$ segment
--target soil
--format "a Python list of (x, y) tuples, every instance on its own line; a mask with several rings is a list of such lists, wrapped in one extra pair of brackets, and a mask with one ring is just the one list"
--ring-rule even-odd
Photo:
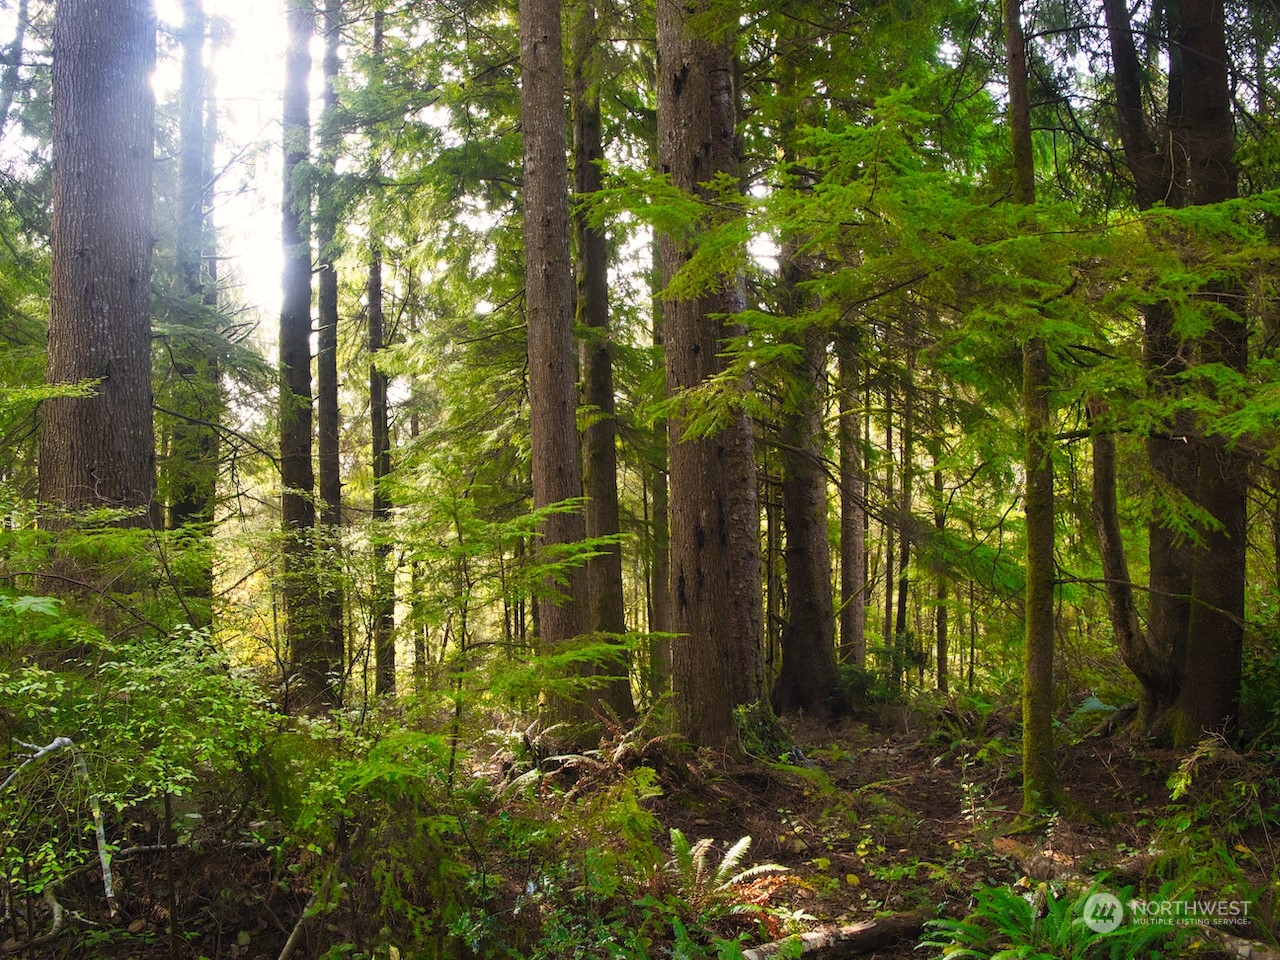
[[(1022, 818), (1018, 746), (1007, 718), (965, 716), (954, 711), (925, 719), (898, 711), (829, 723), (806, 719), (788, 724), (802, 754), (785, 763), (745, 763), (683, 753), (685, 770), (663, 772), (664, 794), (652, 803), (664, 828), (679, 828), (691, 839), (714, 838), (720, 853), (744, 836), (753, 838), (747, 863), (775, 863), (789, 868), (788, 880), (767, 889), (768, 903), (805, 915), (807, 924), (859, 922), (889, 911), (964, 916), (976, 890), (988, 885), (1034, 885), (1059, 870), (1064, 881), (1138, 863), (1127, 883), (1159, 885), (1159, 858), (1142, 855), (1157, 843), (1155, 830), (1170, 817), (1168, 779), (1180, 759), (1126, 735), (1084, 739), (1060, 751), (1058, 768), (1066, 794), (1075, 804), (1070, 815), (1036, 822)], [(101, 875), (94, 868), (60, 887), (59, 898), (69, 912), (64, 933), (52, 944), (17, 956), (97, 958), (210, 958), (214, 960), (276, 960), (310, 899), (315, 873), (303, 859), (284, 865), (261, 840), (270, 824), (245, 822), (242, 803), (228, 797), (226, 808), (181, 814), (191, 829), (173, 854), (156, 820), (134, 822), (120, 844), (139, 851), (116, 862), (120, 912), (114, 919), (103, 916)], [(1272, 900), (1279, 853), (1261, 826), (1223, 839), (1239, 855), (1238, 865)], [(21, 939), (23, 921), (19, 916), (0, 932), (0, 958)], [(1216, 772), (1206, 759), (1196, 784), (1240, 775), (1231, 765)], [(176, 902), (182, 931), (198, 935), (171, 945), (167, 929)], [(883, 958), (920, 958), (910, 942), (872, 955)], [(31, 917), (37, 931), (48, 929), (49, 917), (40, 903)], [(1275, 942), (1263, 922), (1239, 934)], [(235, 823), (242, 840), (227, 843), (226, 825)], [(1267, 902), (1254, 915), (1264, 922), (1272, 910)], [(177, 880), (177, 901), (170, 902), (171, 876)], [(312, 955), (304, 945), (295, 960)]]

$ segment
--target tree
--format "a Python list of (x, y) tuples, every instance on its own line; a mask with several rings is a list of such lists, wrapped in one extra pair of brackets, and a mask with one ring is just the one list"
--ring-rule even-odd
[[(1061, 800), (1053, 753), (1053, 672), (1055, 619), (1054, 492), (1053, 451), (1054, 438), (1050, 399), (1051, 387), (1048, 344), (1041, 332), (1028, 333), (1022, 345), (1022, 410), (1025, 434), (1025, 478), (1024, 512), (1026, 531), (1025, 639), (1022, 708), (1023, 734), (1023, 807), (1029, 811), (1055, 808)], [(1036, 191), (1025, 46), (1020, 0), (1002, 0), (1009, 93), (1008, 118), (1012, 150), (1014, 199), (1021, 205), (1035, 207)]]
[(839, 632), (841, 659), (861, 668), (866, 665), (866, 481), (861, 435), (862, 412), (856, 396), (859, 387), (856, 354), (847, 337), (837, 338), (838, 369), (840, 538), (840, 603)]
[(318, 249), (316, 390), (320, 510), (316, 541), (316, 563), (321, 582), (321, 604), (323, 611), (324, 646), (328, 656), (341, 662), (344, 643), (344, 610), (341, 574), (342, 486), (340, 451), (341, 419), (338, 394), (338, 332), (339, 318), (337, 257), (338, 253), (337, 227), (341, 205), (335, 168), (340, 142), (337, 87), (342, 19), (342, 0), (326, 0), (323, 9), (323, 105), (319, 125), (317, 149), (316, 243)]
[[(1236, 445), (1197, 422), (1184, 401), (1184, 383), (1196, 360), (1240, 375), (1247, 367), (1248, 327), (1231, 307), (1231, 291), (1218, 284), (1199, 298), (1200, 308), (1213, 317), (1206, 335), (1187, 339), (1178, 332), (1173, 304), (1160, 299), (1144, 306), (1144, 353), (1151, 394), (1170, 409), (1160, 429), (1151, 430), (1146, 443), (1150, 469), (1162, 486), (1160, 507), (1149, 527), (1150, 600), (1146, 636), (1132, 628), (1138, 622), (1132, 592), (1112, 587), (1109, 601), (1122, 655), (1143, 686), (1143, 725), (1182, 744), (1196, 741), (1205, 730), (1231, 730), (1237, 719), (1243, 641), (1248, 463)], [(1170, 9), (1165, 25), (1169, 49), (1164, 121), (1148, 119), (1144, 106), (1151, 98), (1151, 70), (1140, 61), (1134, 41), (1137, 24), (1121, 0), (1108, 0), (1104, 5), (1114, 78), (1116, 118), (1139, 209), (1219, 203), (1237, 196), (1235, 140), (1222, 0), (1191, 0)], [(1109, 581), (1128, 577), (1113, 512), (1094, 511)], [(1189, 502), (1211, 519), (1189, 549), (1184, 513)], [(1109, 507), (1115, 497), (1105, 495), (1100, 502)], [(1156, 228), (1155, 243), (1168, 243)]]
[(302, 686), (300, 693), (304, 707), (334, 701), (337, 692), (331, 678), (341, 670), (341, 660), (326, 645), (314, 573), (314, 473), (312, 464), (311, 303), (311, 194), (304, 169), (310, 153), (309, 77), (311, 66), (309, 46), (313, 28), (312, 6), (307, 0), (290, 0), (287, 10), (288, 42), (286, 50), (283, 109), (284, 187), (281, 209), (284, 256), (283, 299), (279, 323), (280, 379), (279, 413), (283, 551), (282, 591), (289, 665), (299, 674)]
[[(523, 197), (525, 253), (525, 310), (528, 344), (528, 381), (534, 506), (536, 510), (582, 497), (572, 335), (574, 296), (570, 252), (562, 38), (559, 0), (520, 0), (521, 124), (523, 132)], [(563, 586), (548, 579), (537, 605), (537, 623), (542, 647), (551, 652), (587, 632), (587, 584), (585, 570), (575, 564), (566, 571)], [(539, 530), (543, 552), (579, 542), (586, 536), (583, 516), (578, 509), (548, 513)], [(571, 737), (581, 737), (591, 715), (585, 701), (552, 693), (546, 698), (546, 718), (574, 726)]]
[[(387, 342), (384, 319), (383, 254), (380, 239), (375, 237), (370, 244), (366, 297), (367, 305), (367, 342), (369, 358), (370, 425), (373, 481), (372, 506), (373, 521), (380, 527), (374, 535), (373, 638), (375, 661), (375, 694), (388, 694), (394, 691), (396, 675), (394, 570), (389, 569), (393, 546), (387, 528), (392, 515), (392, 503), (389, 489), (391, 472), (391, 435), (389, 413), (389, 376), (381, 366)], [(385, 12), (379, 4), (374, 10), (371, 79), (376, 84), (383, 79)], [(371, 179), (376, 180), (380, 165), (375, 154)], [(415, 658), (415, 672), (423, 665)]]
[[(734, 709), (763, 701), (763, 683), (759, 525), (753, 433), (750, 420), (739, 405), (731, 405), (711, 430), (688, 436), (689, 393), (724, 371), (726, 341), (738, 330), (732, 318), (745, 307), (739, 278), (727, 275), (714, 281), (706, 293), (678, 298), (663, 294), (667, 392), (687, 407), (669, 420), (670, 563), (674, 612), (673, 679), (682, 733), (695, 743), (718, 747), (737, 743)], [(735, 70), (730, 41), (738, 26), (735, 5), (660, 0), (657, 7), (659, 158), (662, 170), (680, 190), (697, 197), (710, 197), (713, 182), (736, 184), (739, 174)], [(692, 241), (667, 233), (660, 237), (663, 281), (667, 288), (693, 255)]]
[[(577, 252), (577, 317), (582, 329), (582, 399), (587, 419), (582, 438), (586, 536), (593, 538), (617, 536), (620, 532), (617, 474), (617, 424), (609, 314), (607, 238), (603, 230), (590, 224), (586, 210), (580, 207), (572, 220)], [(604, 160), (599, 89), (599, 30), (594, 0), (575, 0), (572, 45), (572, 100), (575, 196), (586, 199), (601, 188), (600, 163)], [(587, 558), (588, 627), (591, 632), (618, 635), (626, 631), (621, 544), (614, 542), (600, 547), (597, 555)], [(608, 686), (607, 699), (618, 716), (631, 717), (634, 713), (626, 660), (620, 657), (615, 668), (622, 675)]]
[(54, 96), (54, 175), (47, 383), (57, 385), (94, 384), (88, 396), (54, 398), (45, 403), (39, 458), (39, 498), (51, 508), (44, 523), (55, 529), (68, 523), (67, 513), (90, 507), (115, 507), (130, 510), (122, 525), (146, 525), (154, 520), (155, 463), (152, 412), (150, 304), (152, 233), (153, 98), (148, 80), (155, 61), (155, 28), (149, 2), (133, 0), (108, 5), (86, 0), (59, 0), (55, 10), (53, 86)]

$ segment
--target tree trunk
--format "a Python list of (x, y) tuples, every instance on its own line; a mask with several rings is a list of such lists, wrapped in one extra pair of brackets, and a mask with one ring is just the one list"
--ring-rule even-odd
[(835, 650), (835, 628), (831, 589), (831, 562), (828, 529), (827, 477), (822, 460), (825, 438), (822, 409), (826, 391), (827, 343), (825, 334), (815, 329), (807, 332), (799, 369), (793, 370), (789, 403), (780, 425), (780, 456), (783, 471), (782, 492), (786, 545), (787, 618), (781, 635), (782, 667), (771, 698), (777, 712), (803, 711), (820, 717), (841, 708)]
[(382, 695), (394, 694), (396, 682), (395, 613), (395, 571), (391, 567), (392, 545), (389, 527), (392, 505), (388, 489), (391, 470), (391, 439), (389, 426), (388, 377), (380, 368), (381, 354), (385, 347), (381, 251), (376, 243), (372, 247), (367, 287), (369, 371), (373, 485), (372, 510), (374, 525), (373, 641), (375, 658), (375, 694)]
[[(935, 645), (937, 690), (944, 695), (949, 692), (949, 673), (948, 600), (949, 586), (947, 572), (939, 565), (936, 574)], [(937, 458), (935, 454), (934, 487), (935, 507), (934, 516), (935, 528), (940, 538), (946, 533), (946, 513), (944, 497), (945, 489), (943, 471), (937, 467)]]
[(332, 660), (326, 645), (315, 577), (314, 536), (315, 516), (312, 456), (311, 301), (310, 193), (302, 172), (310, 153), (309, 79), (311, 67), (309, 46), (313, 30), (312, 5), (304, 0), (290, 0), (287, 9), (288, 40), (286, 49), (283, 109), (284, 183), (282, 206), (282, 240), (284, 253), (283, 298), (278, 337), (281, 373), (279, 421), (283, 548), (282, 592), (289, 663), (301, 682), (297, 706), (307, 709), (333, 703), (336, 691), (331, 676), (341, 672), (341, 662)]
[(867, 599), (866, 542), (866, 485), (861, 438), (861, 418), (855, 394), (860, 389), (857, 380), (857, 362), (852, 345), (843, 337), (837, 341), (839, 388), (838, 392), (839, 428), (841, 547), (840, 642), (841, 660), (859, 667), (866, 667), (866, 603)]
[(887, 681), (890, 689), (898, 690), (901, 686), (903, 666), (898, 654), (893, 631), (894, 595), (894, 558), (895, 542), (893, 526), (888, 505), (892, 502), (894, 482), (893, 415), (893, 397), (892, 386), (885, 384), (885, 469), (883, 525), (884, 547), (884, 576), (885, 594), (883, 600), (883, 618), (881, 629), (884, 661), (887, 665)]
[[(665, 423), (656, 427), (655, 445), (657, 462), (652, 465), (650, 476), (650, 488), (652, 492), (652, 533), (651, 537), (653, 594), (651, 620), (648, 628), (655, 633), (670, 634), (674, 629), (669, 552), (668, 448)], [(651, 678), (652, 693), (660, 695), (670, 690), (672, 679), (672, 643), (670, 637), (657, 637), (650, 642)], [(663, 349), (661, 305), (654, 297), (653, 340), (656, 348)], [(655, 268), (654, 277), (658, 276), (659, 270)], [(655, 262), (657, 248), (655, 243)]]
[[(1026, 531), (1025, 644), (1022, 706), (1023, 738), (1023, 806), (1027, 812), (1056, 809), (1063, 801), (1055, 770), (1053, 733), (1054, 589), (1056, 578), (1054, 551), (1054, 517), (1053, 426), (1050, 397), (1051, 379), (1047, 344), (1042, 336), (1032, 335), (1023, 344), (1023, 412), (1025, 431), (1026, 491), (1024, 501)], [(1032, 207), (1036, 201), (1027, 75), (1020, 0), (1003, 0), (1002, 8), (1005, 31), (1009, 95), (1009, 115), (1016, 202)]]
[[(524, 230), (526, 269), (525, 308), (528, 342), (529, 394), (534, 506), (538, 509), (582, 497), (579, 437), (577, 433), (573, 333), (574, 294), (570, 255), (562, 38), (558, 0), (520, 0), (521, 118), (524, 143)], [(549, 653), (584, 634), (587, 626), (587, 585), (585, 569), (576, 565), (562, 571), (564, 583), (546, 582), (537, 603), (537, 622), (542, 648)], [(549, 724), (566, 724), (566, 738), (584, 743), (591, 739), (592, 722), (590, 704), (553, 687), (544, 699), (544, 717)], [(582, 512), (576, 510), (549, 515), (539, 526), (543, 551), (582, 541), (586, 533)]]
[[(1243, 628), (1248, 467), (1242, 454), (1201, 428), (1189, 412), (1171, 413), (1166, 430), (1148, 437), (1148, 454), (1153, 472), (1164, 484), (1165, 513), (1175, 511), (1186, 498), (1215, 518), (1199, 547), (1191, 550), (1160, 511), (1149, 528), (1151, 601), (1148, 616), (1148, 647), (1164, 661), (1165, 684), (1144, 684), (1144, 723), (1181, 744), (1195, 742), (1205, 730), (1232, 730), (1236, 720)], [(1185, 0), (1168, 9), (1169, 69), (1167, 81), (1166, 136), (1154, 137), (1143, 111), (1146, 77), (1135, 53), (1131, 15), (1122, 0), (1107, 0), (1104, 6), (1114, 66), (1118, 116), (1127, 165), (1133, 177), (1141, 209), (1162, 201), (1170, 207), (1221, 202), (1237, 195), (1234, 130), (1222, 0)], [(1145, 311), (1145, 360), (1154, 397), (1173, 402), (1184, 387), (1179, 380), (1199, 348), (1199, 360), (1243, 371), (1247, 362), (1247, 326), (1231, 312), (1232, 292), (1218, 288), (1204, 293), (1205, 302), (1221, 301), (1223, 308), (1209, 333), (1190, 345), (1176, 333), (1172, 305), (1158, 302)]]
[[(739, 739), (733, 711), (763, 701), (759, 516), (752, 426), (746, 415), (737, 409), (716, 432), (697, 438), (685, 438), (683, 417), (669, 420), (672, 576), (676, 639), (673, 652), (674, 681), (680, 729), (693, 743), (735, 749)], [(738, 29), (734, 5), (713, 7), (705, 0), (688, 3), (660, 0), (657, 6), (659, 153), (662, 168), (676, 187), (696, 195), (716, 174), (738, 175), (735, 72), (728, 40), (708, 38)], [(667, 388), (676, 397), (723, 371), (725, 342), (736, 330), (730, 319), (745, 305), (739, 280), (728, 276), (717, 291), (692, 299), (664, 302)], [(668, 234), (661, 237), (663, 277), (667, 283), (692, 254), (688, 243)]]
[(910, 555), (913, 501), (914, 460), (914, 416), (915, 408), (914, 385), (914, 347), (909, 346), (903, 390), (903, 404), (901, 436), (901, 456), (899, 502), (899, 529), (898, 586), (896, 600), (896, 613), (893, 631), (894, 655), (900, 671), (909, 661), (909, 654), (914, 647), (907, 623), (907, 613), (910, 588)]
[(316, 218), (316, 241), (318, 250), (317, 323), (317, 434), (320, 506), (316, 564), (320, 584), (323, 615), (322, 633), (326, 659), (343, 663), (344, 625), (342, 538), (342, 496), (337, 354), (339, 317), (336, 234), (339, 216), (335, 164), (339, 147), (337, 83), (342, 12), (342, 0), (325, 0), (323, 11), (323, 105), (318, 134)]
[[(1244, 626), (1249, 468), (1248, 456), (1229, 439), (1201, 428), (1197, 432), (1199, 451), (1195, 488), (1196, 502), (1214, 519), (1194, 555), (1185, 665), (1173, 729), (1175, 743), (1194, 744), (1208, 731), (1234, 734), (1238, 721)], [(1176, 130), (1183, 123), (1189, 181), (1188, 199), (1193, 205), (1219, 203), (1237, 196), (1237, 177), (1234, 162), (1235, 143), (1223, 0), (1180, 0), (1176, 34), (1183, 55), (1182, 116), (1170, 118)], [(1248, 365), (1248, 326), (1236, 312), (1239, 291), (1217, 284), (1202, 296), (1206, 306), (1214, 303), (1216, 320), (1199, 342), (1202, 364), (1218, 364), (1243, 376)]]
[(90, 396), (53, 398), (45, 402), (39, 453), (39, 498), (47, 508), (42, 523), (51, 530), (67, 526), (74, 510), (116, 506), (132, 511), (121, 526), (145, 526), (153, 521), (155, 478), (150, 319), (152, 232), (153, 103), (149, 77), (155, 62), (155, 26), (149, 2), (124, 0), (108, 6), (88, 0), (60, 0), (55, 9), (53, 76), (53, 196), (49, 319), (46, 380), (52, 386), (97, 381)]
[(1092, 430), (1092, 517), (1098, 540), (1110, 621), (1119, 651), (1125, 664), (1140, 682), (1142, 689), (1140, 717), (1146, 727), (1153, 723), (1162, 703), (1167, 703), (1173, 692), (1168, 688), (1172, 681), (1163, 655), (1149, 645), (1148, 636), (1143, 630), (1132, 587), (1118, 514), (1116, 483), (1116, 456), (1114, 439), (1105, 423), (1106, 411), (1103, 403), (1095, 398), (1088, 401)]
[[(616, 439), (617, 433), (609, 311), (607, 246), (605, 232), (590, 225), (586, 211), (579, 209), (572, 220), (578, 253), (577, 300), (578, 322), (585, 332), (581, 343), (583, 403), (587, 411), (587, 425), (582, 432), (586, 535), (591, 538), (619, 535)], [(586, 197), (601, 189), (601, 163), (604, 157), (598, 82), (590, 79), (598, 74), (599, 46), (595, 0), (576, 0), (572, 42), (572, 84), (575, 196)], [(619, 635), (626, 632), (621, 543), (615, 542), (599, 548), (599, 554), (588, 559), (586, 569), (589, 603), (587, 629), (596, 634)], [(618, 716), (628, 721), (636, 713), (630, 687), (628, 659), (622, 651), (610, 670), (620, 678), (608, 684), (601, 696)]]
[[(367, 298), (371, 445), (373, 481), (372, 510), (374, 525), (373, 641), (375, 660), (375, 695), (394, 694), (396, 683), (395, 609), (395, 570), (391, 567), (392, 544), (389, 526), (393, 506), (388, 488), (391, 471), (391, 438), (389, 416), (389, 376), (380, 368), (381, 354), (387, 345), (384, 320), (383, 261), (381, 245), (375, 239), (370, 245), (370, 261), (366, 292)], [(380, 5), (374, 11), (372, 44), (373, 82), (381, 82), (385, 14)], [(425, 678), (425, 666), (415, 655), (414, 674), (418, 693)]]

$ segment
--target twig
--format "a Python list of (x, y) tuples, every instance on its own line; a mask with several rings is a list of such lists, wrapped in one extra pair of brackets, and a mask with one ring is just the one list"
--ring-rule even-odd
[(93, 787), (83, 755), (74, 742), (68, 737), (59, 736), (43, 747), (18, 740), (19, 745), (33, 751), (0, 785), (0, 790), (8, 788), (18, 775), (27, 765), (52, 753), (65, 749), (71, 750), (77, 770), (89, 791), (89, 803), (94, 825), (100, 864), (103, 876), (103, 887), (110, 918), (118, 913), (110, 861), (110, 852), (106, 840), (104, 823), (99, 798)]
[(52, 924), (48, 932), (38, 937), (19, 943), (8, 944), (0, 943), (0, 954), (15, 954), (23, 952), (32, 952), (54, 941), (61, 933), (65, 920), (65, 910), (53, 893), (52, 886), (45, 886), (43, 894), (43, 899), (50, 908), (52, 915)]

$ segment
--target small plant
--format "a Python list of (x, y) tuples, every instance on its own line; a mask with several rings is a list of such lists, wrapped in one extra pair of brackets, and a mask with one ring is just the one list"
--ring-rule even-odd
[[(941, 919), (928, 922), (929, 929), (916, 948), (931, 950), (931, 959), (971, 958), (975, 960), (1133, 960), (1137, 958), (1160, 958), (1176, 955), (1181, 938), (1179, 930), (1167, 923), (1136, 924), (1123, 922), (1111, 929), (1095, 929), (1089, 925), (1086, 908), (1092, 896), (1103, 892), (1096, 884), (1072, 899), (1058, 896), (1045, 884), (1023, 894), (1005, 887), (987, 888), (976, 893), (974, 910), (962, 920)], [(1128, 899), (1128, 889), (1116, 892), (1121, 903)]]
[(705, 838), (691, 843), (681, 830), (674, 828), (670, 831), (673, 855), (663, 868), (676, 896), (689, 905), (695, 916), (732, 907), (742, 902), (741, 893), (748, 882), (767, 874), (784, 873), (788, 868), (776, 864), (757, 865), (738, 870), (752, 844), (751, 836), (744, 836), (730, 847), (717, 865), (712, 858), (713, 839)]

